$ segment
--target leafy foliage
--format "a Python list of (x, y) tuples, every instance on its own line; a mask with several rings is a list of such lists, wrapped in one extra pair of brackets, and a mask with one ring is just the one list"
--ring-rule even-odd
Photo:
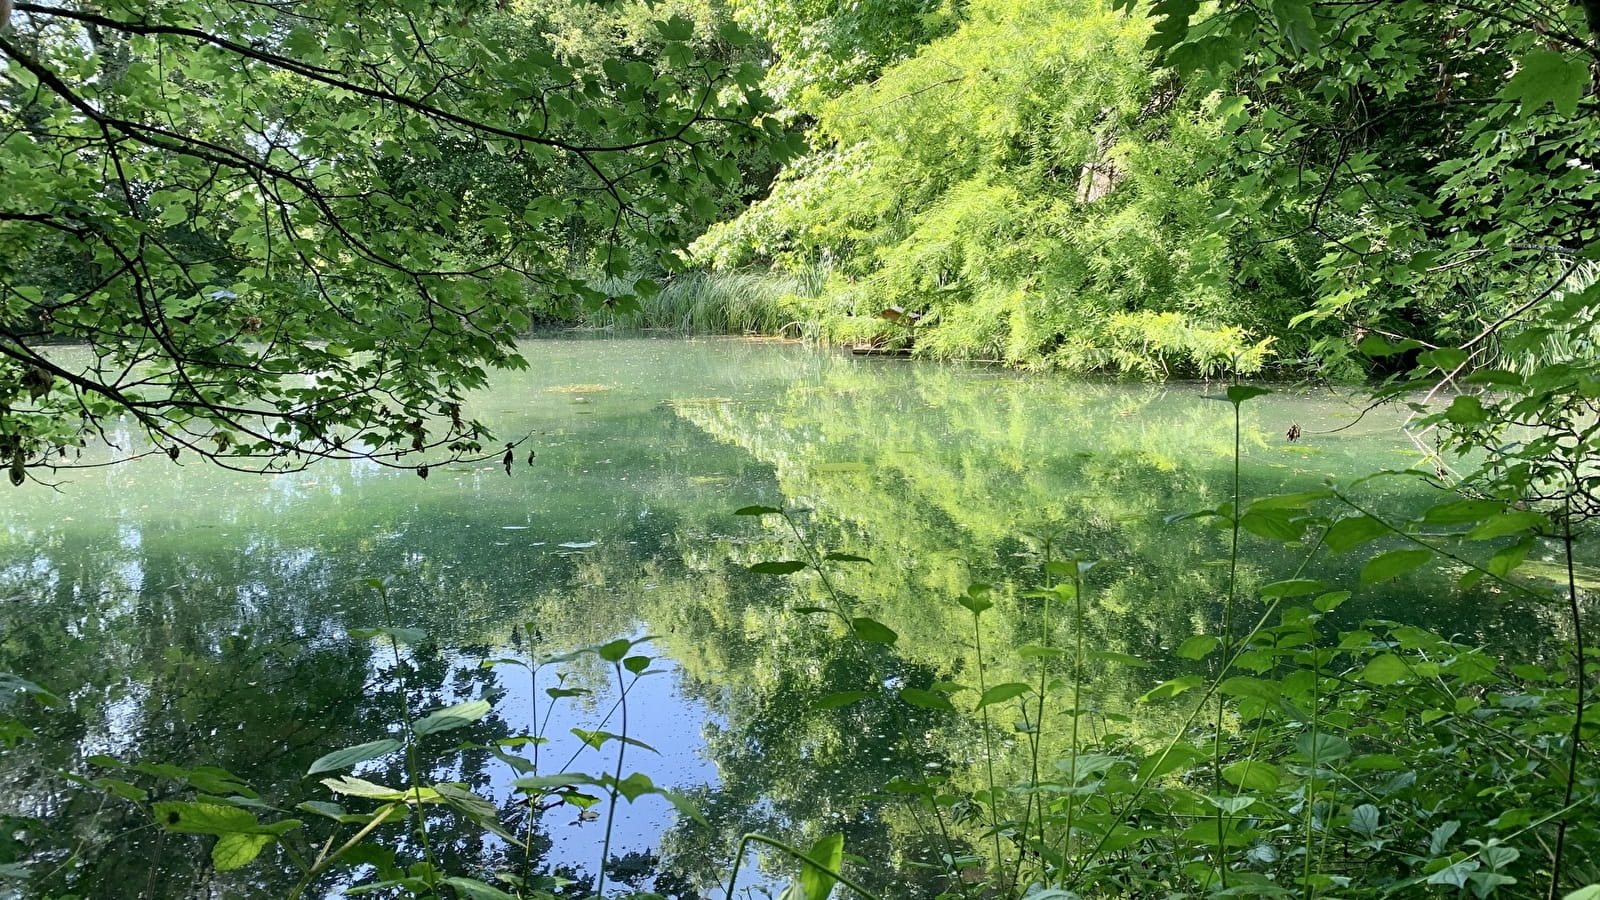
[[(150, 10), (140, 4), (20, 5), (0, 40), (0, 127), (7, 164), (0, 183), (0, 320), (0, 454), (18, 482), (32, 469), (70, 467), (69, 449), (113, 432), (122, 415), (174, 459), (189, 451), (244, 468), (292, 468), (318, 456), (363, 456), (396, 466), (425, 449), (460, 458), (484, 453), (487, 431), (460, 414), (464, 393), (484, 384), (489, 369), (520, 365), (512, 341), (543, 309), (608, 299), (587, 285), (570, 253), (594, 245), (600, 271), (619, 277), (640, 261), (672, 266), (671, 250), (742, 181), (735, 161), (781, 134), (756, 86), (761, 70), (721, 50), (748, 40), (730, 24), (671, 15), (635, 22), (631, 35), (588, 60), (552, 41), (536, 10), (475, 5), (298, 3), (291, 7), (186, 2)], [(65, 366), (47, 347), (61, 340), (85, 343), (94, 353), (85, 367)]]

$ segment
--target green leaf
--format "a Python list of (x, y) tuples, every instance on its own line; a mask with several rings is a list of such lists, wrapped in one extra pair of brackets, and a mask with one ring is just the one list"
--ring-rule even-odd
[(743, 507), (734, 511), (733, 515), (744, 516), (782, 515), (782, 510), (774, 507), (757, 505)]
[(844, 835), (836, 833), (821, 837), (805, 855), (806, 865), (802, 865), (798, 878), (798, 882), (807, 900), (826, 900), (838, 879), (831, 873), (839, 871), (843, 861)]
[(1495, 516), (1486, 520), (1466, 534), (1468, 540), (1486, 540), (1519, 533), (1547, 525), (1547, 519), (1537, 512), (1513, 512)]
[(1436, 857), (1441, 856), (1445, 851), (1451, 839), (1460, 828), (1461, 822), (1457, 820), (1449, 820), (1434, 828), (1430, 834), (1429, 843), (1429, 854)]
[(1280, 688), (1276, 683), (1247, 676), (1232, 676), (1221, 682), (1216, 689), (1225, 696), (1250, 697), (1274, 702), (1280, 694)]
[(1575, 891), (1570, 892), (1563, 896), (1563, 900), (1600, 900), (1600, 883), (1585, 886)]
[(1380, 822), (1380, 812), (1376, 806), (1370, 803), (1359, 805), (1352, 811), (1349, 826), (1352, 831), (1364, 837), (1371, 837), (1377, 832)]
[(1569, 55), (1542, 48), (1532, 50), (1518, 61), (1516, 72), (1507, 82), (1501, 92), (1502, 97), (1522, 102), (1521, 113), (1526, 117), (1541, 110), (1546, 103), (1552, 104), (1560, 115), (1571, 116), (1576, 113), (1578, 104), (1590, 83), (1589, 60), (1580, 54)]
[(830, 561), (854, 563), (866, 563), (870, 564), (872, 560), (868, 558), (851, 554), (839, 552), (830, 552), (824, 555), (824, 559)]
[(400, 790), (387, 787), (347, 775), (336, 779), (323, 779), (321, 783), (335, 793), (385, 801), (402, 801), (413, 804), (442, 802), (436, 791), (430, 788), (423, 788)]
[(1297, 541), (1302, 537), (1307, 527), (1307, 520), (1290, 509), (1260, 509), (1252, 508), (1241, 517), (1239, 523), (1244, 530), (1262, 537), (1283, 542)]
[(1027, 684), (1019, 682), (1012, 682), (992, 686), (983, 692), (975, 708), (979, 709), (1015, 698), (1029, 692), (1030, 688)]
[(1343, 738), (1323, 732), (1314, 732), (1306, 731), (1296, 738), (1295, 745), (1300, 754), (1315, 765), (1323, 765), (1347, 758), (1351, 752), (1350, 744)]
[(1164, 682), (1140, 697), (1138, 702), (1149, 702), (1174, 697), (1203, 683), (1201, 676), (1190, 674)]
[(1313, 602), (1314, 608), (1320, 612), (1329, 612), (1341, 605), (1353, 595), (1351, 591), (1338, 591), (1324, 594), (1316, 598)]
[(1363, 568), (1361, 574), (1361, 582), (1363, 586), (1385, 581), (1424, 565), (1434, 557), (1433, 551), (1419, 548), (1390, 551), (1372, 559)]
[(518, 900), (515, 896), (507, 893), (481, 881), (463, 876), (452, 876), (440, 879), (440, 882), (453, 888), (463, 897), (469, 900)]
[(1391, 533), (1390, 529), (1377, 519), (1366, 515), (1360, 515), (1339, 519), (1329, 529), (1323, 541), (1333, 553), (1341, 553), (1377, 538)]
[(851, 619), (852, 630), (856, 637), (862, 640), (877, 643), (892, 645), (898, 640), (898, 635), (893, 630), (871, 618), (860, 617)]
[(1481, 402), (1475, 395), (1458, 395), (1444, 413), (1445, 419), (1450, 422), (1457, 425), (1467, 425), (1476, 424), (1488, 421), (1489, 417)]
[(616, 663), (621, 661), (632, 647), (638, 642), (629, 640), (625, 638), (619, 638), (600, 646), (596, 651), (599, 657), (606, 662)]
[(1253, 385), (1236, 384), (1228, 387), (1226, 393), (1227, 401), (1237, 406), (1250, 399), (1272, 393), (1270, 389)]
[(1291, 45), (1301, 51), (1312, 51), (1318, 48), (1320, 37), (1316, 20), (1309, 0), (1273, 0), (1270, 9), (1280, 31)]
[(1431, 524), (1462, 524), (1481, 521), (1504, 510), (1504, 504), (1498, 501), (1482, 500), (1464, 500), (1434, 505), (1423, 514), (1422, 521)]
[(821, 710), (841, 708), (872, 696), (871, 692), (863, 691), (843, 691), (826, 695), (813, 703), (813, 708)]
[(898, 696), (905, 702), (913, 706), (925, 709), (954, 712), (955, 708), (945, 696), (931, 691), (913, 688), (903, 688), (898, 691)]
[(1267, 600), (1304, 596), (1316, 593), (1325, 589), (1325, 585), (1319, 581), (1307, 579), (1291, 579), (1270, 583), (1259, 588), (1259, 595), (1262, 599)]
[(488, 701), (480, 699), (456, 704), (434, 712), (413, 723), (412, 728), (414, 733), (419, 736), (465, 727), (484, 718), (491, 710), (491, 705)]
[(1224, 779), (1245, 790), (1268, 791), (1274, 790), (1282, 783), (1282, 773), (1276, 766), (1266, 762), (1254, 760), (1241, 760), (1224, 767), (1221, 772)]
[(344, 808), (338, 804), (325, 801), (307, 801), (296, 805), (297, 809), (337, 821), (341, 821), (348, 813)]
[(1399, 656), (1391, 653), (1386, 653), (1370, 659), (1363, 668), (1359, 679), (1368, 683), (1380, 685), (1391, 685), (1414, 676), (1413, 672)]
[(393, 739), (384, 739), (351, 747), (324, 755), (313, 762), (307, 771), (306, 776), (344, 769), (362, 762), (380, 757), (401, 747), (401, 742)]
[(266, 846), (276, 840), (276, 836), (269, 834), (228, 833), (219, 836), (212, 849), (211, 856), (214, 867), (219, 872), (232, 870), (245, 866), (254, 860)]
[(805, 562), (794, 560), (786, 560), (782, 561), (770, 561), (753, 564), (748, 567), (751, 572), (758, 574), (783, 575), (791, 574), (802, 570), (807, 567)]
[(1220, 640), (1214, 636), (1206, 635), (1194, 635), (1183, 641), (1174, 653), (1180, 658), (1195, 660), (1201, 659), (1213, 652), (1220, 646)]
[(207, 803), (164, 801), (153, 804), (153, 810), (157, 823), (168, 832), (217, 835), (234, 834), (280, 835), (300, 825), (299, 820), (286, 820), (268, 824), (260, 823), (253, 814), (238, 807)]

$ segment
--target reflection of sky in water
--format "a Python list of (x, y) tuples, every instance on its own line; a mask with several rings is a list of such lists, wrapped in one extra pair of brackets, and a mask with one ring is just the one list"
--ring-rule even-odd
[[(324, 648), (385, 618), (364, 578), (392, 576), (393, 625), (427, 629), (458, 662), (506, 655), (513, 627), (535, 622), (547, 649), (598, 645), (620, 634), (658, 633), (656, 668), (631, 694), (629, 735), (660, 750), (629, 749), (624, 770), (645, 772), (660, 786), (766, 783), (766, 742), (794, 742), (793, 758), (827, 767), (780, 801), (740, 794), (744, 821), (824, 827), (860, 824), (868, 813), (812, 796), (851, 776), (858, 761), (831, 756), (813, 734), (786, 732), (844, 722), (877, 764), (896, 738), (889, 721), (809, 720), (811, 701), (830, 690), (926, 683), (965, 652), (936, 608), (975, 577), (998, 580), (1024, 576), (1035, 558), (1016, 536), (1049, 523), (1112, 560), (1094, 574), (1108, 624), (1097, 640), (1152, 651), (1205, 626), (1214, 587), (1202, 562), (1218, 538), (1202, 525), (1158, 526), (1163, 516), (1221, 502), (1231, 473), (1231, 408), (1198, 397), (1215, 388), (1082, 382), (872, 360), (730, 341), (531, 342), (529, 372), (506, 373), (472, 405), (507, 440), (524, 439), (509, 478), (497, 461), (436, 467), (428, 480), (363, 461), (327, 462), (300, 473), (253, 477), (162, 457), (78, 473), (58, 492), (27, 485), (0, 512), (0, 588), (36, 599), (25, 626), (82, 634), (80, 645), (27, 663), (107, 681), (74, 694), (108, 699), (88, 706), (83, 752), (135, 753), (144, 739), (149, 695), (136, 679), (160, 668), (169, 642), (217, 651), (236, 632)], [(1397, 419), (1381, 411), (1336, 434), (1358, 411), (1334, 395), (1279, 393), (1251, 402), (1246, 418), (1247, 490), (1266, 490), (1415, 461), (1416, 450), (1390, 433)], [(894, 618), (901, 658), (845, 665), (824, 638), (808, 644), (788, 632), (827, 633), (785, 611), (810, 601), (811, 580), (753, 579), (743, 566), (790, 552), (775, 533), (730, 511), (757, 502), (812, 508), (807, 533), (878, 562), (836, 576), (866, 613)], [(570, 728), (622, 729), (599, 721), (610, 701), (559, 704), (540, 755), (542, 773), (554, 773), (579, 744)], [(619, 810), (612, 851), (651, 849), (673, 818), (666, 801), (649, 796)], [(576, 812), (567, 806), (545, 815), (556, 857), (594, 866), (606, 822), (571, 824)], [(549, 698), (531, 691), (524, 671), (507, 665), (493, 672), (507, 692), (496, 708), (514, 733), (529, 729), (536, 697), (541, 717)], [(917, 742), (952, 753), (949, 763), (917, 761), (918, 770), (965, 765), (971, 746), (927, 731)], [(580, 755), (572, 769), (610, 772), (616, 744)], [(70, 669), (68, 653), (119, 660), (115, 672), (98, 661)], [(501, 796), (513, 775), (503, 763), (488, 765)], [(1292, 422), (1307, 432), (1297, 444), (1282, 439)], [(868, 682), (826, 685), (840, 671)], [(805, 653), (766, 649), (787, 638)], [(359, 665), (385, 666), (385, 649)]]

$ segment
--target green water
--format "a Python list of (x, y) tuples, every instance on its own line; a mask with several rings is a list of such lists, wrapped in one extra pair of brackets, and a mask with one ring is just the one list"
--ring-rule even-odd
[[(444, 752), (543, 729), (541, 772), (610, 770), (616, 746), (586, 752), (571, 727), (618, 729), (614, 687), (593, 659), (543, 670), (537, 685), (516, 667), (481, 668), (482, 659), (555, 655), (622, 636), (646, 637), (657, 668), (629, 693), (629, 734), (660, 752), (630, 749), (627, 765), (699, 802), (710, 824), (679, 823), (661, 800), (620, 808), (611, 850), (643, 864), (640, 883), (676, 897), (714, 896), (739, 835), (755, 829), (801, 841), (842, 829), (851, 852), (884, 862), (877, 886), (898, 897), (931, 894), (918, 868), (895, 868), (924, 850), (904, 814), (866, 796), (894, 776), (934, 772), (971, 779), (971, 723), (877, 697), (840, 709), (815, 709), (815, 699), (843, 690), (883, 691), (969, 675), (976, 666), (969, 615), (952, 601), (974, 580), (999, 584), (1001, 605), (988, 620), (994, 647), (1027, 641), (1034, 611), (1018, 592), (1039, 582), (1042, 558), (1074, 551), (1103, 562), (1090, 573), (1092, 646), (1154, 661), (1150, 668), (1106, 667), (1089, 700), (1109, 713), (1171, 674), (1170, 647), (1218, 622), (1226, 535), (1193, 521), (1166, 525), (1165, 516), (1219, 504), (1232, 493), (1232, 409), (1199, 384), (1152, 386), (1087, 382), (839, 355), (759, 342), (626, 339), (530, 341), (528, 372), (503, 374), (473, 410), (508, 440), (526, 436), (537, 457), (507, 474), (496, 464), (436, 468), (429, 479), (359, 463), (325, 463), (297, 475), (249, 476), (160, 458), (67, 474), (55, 489), (32, 485), (7, 493), (0, 521), (0, 667), (51, 687), (67, 701), (55, 710), (12, 704), (35, 732), (0, 763), (0, 813), (23, 817), (21, 850), (34, 875), (29, 897), (73, 892), (92, 897), (283, 896), (295, 878), (273, 851), (240, 873), (209, 872), (206, 838), (158, 835), (137, 805), (83, 790), (59, 773), (128, 778), (157, 799), (188, 796), (172, 781), (98, 767), (91, 756), (222, 766), (282, 808), (331, 797), (304, 770), (320, 754), (387, 735), (399, 715), (389, 645), (348, 635), (387, 618), (366, 578), (391, 577), (392, 624), (428, 631), (405, 665), (416, 710), (487, 693), (496, 714), (429, 746), (443, 758), (432, 777), (463, 781), (502, 804), (503, 821), (522, 828), (527, 818), (507, 787), (514, 772), (484, 751)], [(1280, 392), (1245, 405), (1243, 491), (1254, 495), (1418, 462), (1391, 409), (1366, 414), (1335, 394)], [(1425, 621), (1472, 640), (1545, 634), (1542, 616), (1484, 595), (1456, 597), (1418, 576), (1359, 593), (1341, 613)], [(563, 805), (537, 817), (538, 859), (507, 860), (503, 845), (439, 818), (432, 848), (460, 872), (512, 867), (593, 876), (604, 826)], [(810, 543), (874, 560), (831, 568), (832, 583), (852, 609), (897, 631), (894, 647), (851, 640), (824, 615), (796, 611), (829, 603), (816, 575), (758, 576), (747, 565), (800, 553), (779, 522), (731, 515), (750, 503), (794, 508)], [(1301, 559), (1250, 537), (1247, 584), (1290, 577)], [(1431, 498), (1420, 482), (1384, 482), (1365, 493), (1384, 508), (1411, 508)], [(400, 760), (383, 759), (361, 770), (373, 782), (403, 783)], [(1317, 563), (1320, 576), (1353, 587), (1356, 562)], [(559, 677), (592, 693), (555, 704), (543, 693)], [(768, 859), (746, 884), (775, 884), (784, 866)], [(1162, 728), (1165, 713), (1154, 709), (1133, 731)]]

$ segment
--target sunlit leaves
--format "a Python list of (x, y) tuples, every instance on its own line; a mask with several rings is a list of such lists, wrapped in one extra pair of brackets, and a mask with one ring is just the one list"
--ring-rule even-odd
[(980, 709), (1022, 696), (1030, 691), (1029, 685), (1018, 682), (1011, 682), (992, 686), (983, 692), (978, 701), (976, 708)]
[(479, 699), (455, 704), (432, 713), (412, 723), (412, 730), (418, 736), (465, 727), (481, 719), (492, 710), (489, 701)]
[(315, 760), (306, 772), (307, 776), (343, 769), (365, 761), (377, 758), (398, 749), (401, 745), (399, 741), (392, 739), (384, 739), (355, 746), (327, 754)]

